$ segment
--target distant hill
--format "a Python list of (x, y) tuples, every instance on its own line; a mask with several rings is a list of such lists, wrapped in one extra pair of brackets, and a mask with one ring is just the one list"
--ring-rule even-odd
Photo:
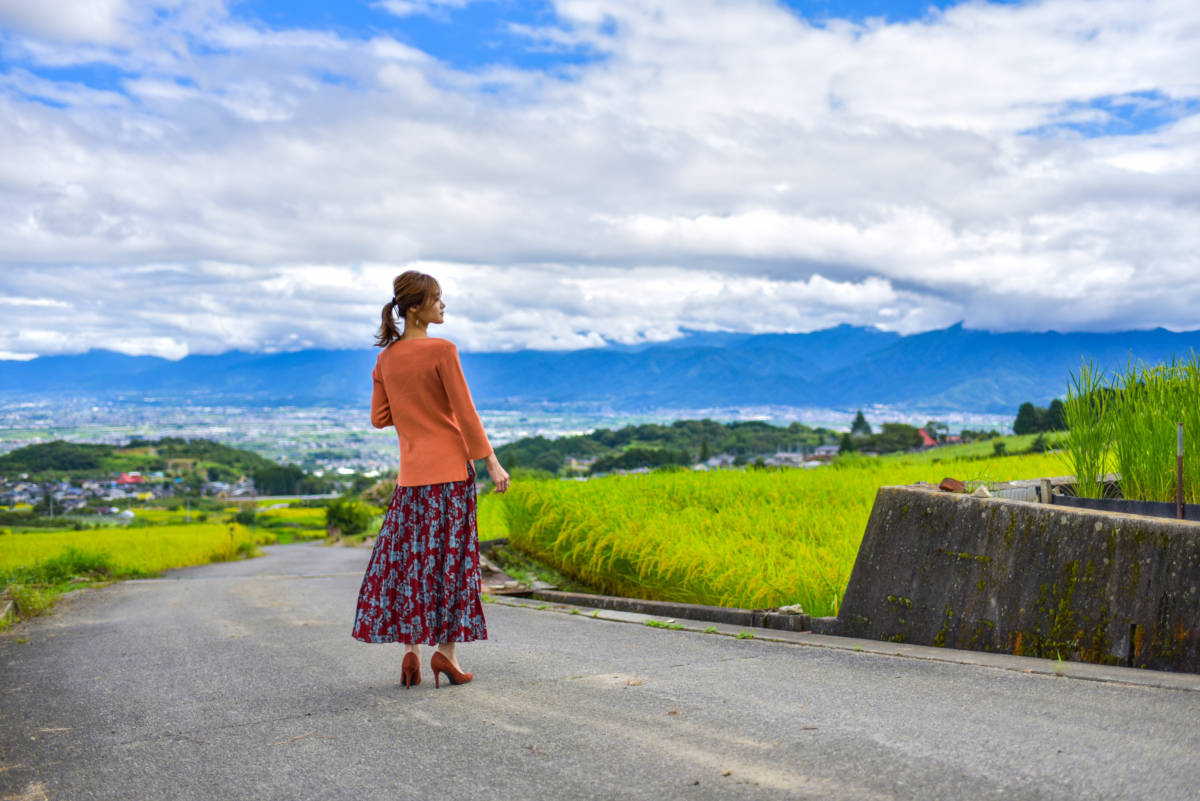
[(212, 466), (225, 475), (235, 477), (278, 468), (275, 463), (255, 453), (208, 440), (167, 437), (155, 440), (136, 440), (124, 446), (67, 442), (59, 440), (31, 444), (0, 455), (0, 474), (9, 476), (19, 474), (69, 476), (75, 478), (83, 476), (98, 477), (129, 471), (147, 472), (168, 470), (170, 460), (182, 460), (206, 467)]
[[(522, 408), (547, 404), (585, 403), (626, 411), (766, 405), (809, 406), (850, 409), (879, 403), (918, 410), (1013, 413), (1024, 400), (1043, 405), (1066, 391), (1068, 374), (1088, 358), (1104, 369), (1121, 369), (1132, 359), (1156, 362), (1200, 352), (1200, 331), (1172, 332), (1162, 329), (1109, 333), (990, 333), (956, 326), (909, 336), (844, 325), (807, 334), (732, 334), (693, 332), (671, 342), (570, 351), (521, 351), (505, 353), (462, 353), (463, 362), (477, 405), (492, 408)], [(190, 356), (178, 361), (94, 351), (79, 355), (43, 357), (26, 362), (0, 361), (0, 398), (22, 396), (182, 397), (209, 402), (363, 405), (370, 399), (370, 373), (377, 350), (356, 350), (312, 350), (274, 354), (231, 352), (214, 356)]]

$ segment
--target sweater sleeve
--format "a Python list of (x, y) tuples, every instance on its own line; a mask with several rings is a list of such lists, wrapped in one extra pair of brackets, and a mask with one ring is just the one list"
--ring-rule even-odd
[(377, 428), (384, 428), (393, 424), (388, 397), (383, 383), (382, 376), (378, 362), (372, 371), (373, 385), (373, 391), (371, 409), (371, 421), (373, 426)]
[(439, 367), (439, 371), (451, 408), (466, 442), (469, 458), (474, 459), (481, 459), (491, 454), (492, 449), (472, 400), (455, 346), (451, 343)]

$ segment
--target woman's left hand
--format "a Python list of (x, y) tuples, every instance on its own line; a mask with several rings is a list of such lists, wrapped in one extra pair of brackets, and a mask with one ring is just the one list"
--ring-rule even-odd
[(495, 491), (499, 493), (505, 492), (508, 488), (510, 484), (510, 477), (507, 471), (504, 470), (494, 453), (487, 457), (485, 463), (489, 478), (491, 479), (495, 487)]

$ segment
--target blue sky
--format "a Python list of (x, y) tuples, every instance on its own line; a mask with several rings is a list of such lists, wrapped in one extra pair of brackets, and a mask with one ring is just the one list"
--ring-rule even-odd
[(176, 357), (195, 352), (349, 346), (367, 341), (392, 275), (413, 266), (442, 279), (450, 308), (445, 333), (468, 349), (567, 348), (671, 338), (682, 330), (807, 331), (847, 322), (909, 333), (956, 323), (994, 330), (1197, 328), (1200, 186), (1200, 7), (1192, 0), (1055, 0), (957, 3), (872, 0), (387, 0), (333, 3), (308, 0), (43, 0), (35, 4), (0, 0), (0, 130), (9, 156), (0, 168), (0, 359), (101, 347)]
[[(227, 11), (232, 19), (267, 28), (330, 31), (346, 37), (367, 38), (382, 35), (395, 37), (457, 68), (468, 70), (496, 64), (539, 70), (549, 70), (602, 57), (581, 47), (555, 50), (534, 45), (513, 26), (543, 26), (561, 23), (553, 4), (544, 0), (479, 0), (459, 6), (432, 7), (429, 12), (398, 16), (378, 2), (311, 0), (230, 0)], [(917, 20), (957, 3), (946, 0), (786, 0), (780, 4), (798, 16), (818, 25), (837, 19), (863, 24), (871, 20), (885, 20), (892, 23)], [(7, 52), (2, 63), (29, 68), (56, 79), (78, 81), (97, 88), (120, 90), (120, 79), (131, 76), (110, 66), (91, 64), (62, 69), (45, 68), (31, 59), (12, 58)], [(993, 0), (993, 4), (1006, 4), (1009, 0)]]
[[(531, 40), (521, 29), (565, 24), (549, 0), (475, 0), (462, 5), (440, 5), (434, 0), (427, 11), (398, 16), (376, 1), (348, 0), (336, 3), (325, 0), (229, 0), (229, 18), (260, 28), (325, 31), (349, 38), (393, 37), (457, 69), (468, 71), (499, 65), (569, 77), (571, 67), (605, 59), (604, 53), (587, 47), (549, 47)], [(1061, 119), (1025, 131), (1031, 136), (1050, 136), (1072, 133), (1087, 137), (1143, 133), (1197, 112), (1197, 98), (1175, 100), (1150, 89), (1126, 95), (1080, 99), (1064, 104)], [(946, 9), (963, 3), (947, 0), (780, 0), (780, 6), (816, 26), (845, 22), (874, 26), (928, 20)], [(15, 58), (4, 52), (0, 65), (30, 70), (54, 81), (76, 82), (99, 89), (123, 93), (123, 82), (139, 75), (108, 64), (83, 63), (66, 67), (47, 67), (30, 58)], [(1079, 122), (1073, 118), (1090, 109), (1102, 115)], [(991, 6), (1018, 5), (1019, 0), (988, 0)], [(57, 106), (63, 104), (33, 94), (35, 100)]]

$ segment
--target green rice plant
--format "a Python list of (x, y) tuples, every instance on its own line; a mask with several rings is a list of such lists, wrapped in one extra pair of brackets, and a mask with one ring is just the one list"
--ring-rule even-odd
[(487, 493), (479, 498), (477, 506), (477, 523), (478, 537), (480, 541), (502, 538), (507, 536), (504, 518), (502, 495), (495, 493)]
[(1106, 416), (1111, 394), (1100, 373), (1091, 362), (1084, 364), (1078, 374), (1070, 373), (1068, 393), (1064, 404), (1065, 420), (1068, 427), (1064, 457), (1067, 468), (1076, 478), (1076, 494), (1082, 497), (1100, 498), (1103, 492), (1103, 481), (1108, 463), (1111, 439), (1111, 420)]
[(1184, 501), (1200, 502), (1200, 361), (1193, 352), (1188, 360), (1155, 365), (1132, 364), (1106, 384), (1092, 365), (1085, 365), (1078, 377), (1073, 375), (1065, 404), (1068, 427), (1066, 460), (1077, 480), (1077, 495), (1100, 498), (1104, 473), (1114, 469), (1120, 476), (1121, 493), (1128, 498), (1169, 502), (1175, 499), (1176, 483), (1177, 424), (1184, 423)]
[(1176, 371), (1174, 365), (1135, 368), (1132, 364), (1118, 380), (1119, 389), (1108, 409), (1111, 417), (1110, 431), (1117, 470), (1121, 476), (1122, 491), (1128, 498), (1149, 499), (1165, 499), (1174, 494), (1176, 425), (1172, 417), (1172, 387)]
[(1200, 503), (1200, 357), (1193, 351), (1182, 365), (1182, 375), (1179, 380), (1178, 389), (1181, 397), (1179, 402), (1178, 421), (1184, 423), (1184, 489), (1185, 503)]

